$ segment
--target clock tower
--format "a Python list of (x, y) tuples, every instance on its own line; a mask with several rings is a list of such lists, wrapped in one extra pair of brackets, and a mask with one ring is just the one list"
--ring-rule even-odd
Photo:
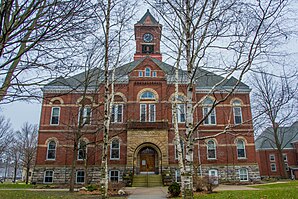
[(134, 60), (137, 60), (143, 57), (149, 56), (153, 58), (155, 58), (161, 61), (162, 61), (162, 56), (160, 52), (160, 45), (161, 35), (162, 25), (158, 23), (158, 21), (153, 17), (149, 11), (148, 9), (147, 11), (143, 17), (134, 25), (135, 35), (136, 47), (136, 51), (134, 55)]

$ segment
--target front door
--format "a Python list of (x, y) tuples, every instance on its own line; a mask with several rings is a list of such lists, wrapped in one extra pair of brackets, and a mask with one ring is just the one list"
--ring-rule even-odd
[(151, 148), (144, 148), (140, 153), (140, 172), (155, 172), (155, 150)]

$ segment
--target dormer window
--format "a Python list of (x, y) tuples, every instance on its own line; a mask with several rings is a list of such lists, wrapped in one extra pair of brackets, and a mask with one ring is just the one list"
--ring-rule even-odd
[(150, 68), (146, 68), (145, 71), (145, 75), (146, 77), (150, 77), (151, 76), (151, 72)]
[(156, 77), (157, 76), (156, 71), (153, 71), (152, 74), (153, 77)]
[(139, 77), (143, 77), (143, 71), (139, 71)]

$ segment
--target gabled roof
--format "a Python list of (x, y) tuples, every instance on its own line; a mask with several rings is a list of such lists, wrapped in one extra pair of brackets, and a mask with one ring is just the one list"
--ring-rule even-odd
[[(96, 88), (100, 84), (102, 83), (104, 76), (104, 71), (97, 68), (95, 68), (88, 71), (83, 72), (68, 78), (60, 77), (46, 85), (43, 90), (68, 89), (72, 89), (74, 90), (83, 87), (84, 83), (86, 84), (86, 78), (88, 81), (88, 87)], [(147, 58), (151, 59), (160, 69), (164, 71), (166, 75), (166, 79), (168, 84), (173, 84), (175, 81), (175, 67), (168, 64), (157, 59), (148, 56), (131, 62), (116, 68), (115, 73), (115, 79), (116, 83), (127, 84), (129, 80), (129, 74), (140, 64)], [(195, 82), (197, 90), (211, 89), (215, 85), (221, 82), (215, 89), (223, 90), (230, 89), (235, 86), (238, 80), (236, 78), (232, 77), (226, 80), (221, 76), (203, 69), (199, 68), (196, 72), (195, 76), (196, 76)], [(183, 70), (179, 69), (178, 73), (179, 75), (179, 84), (187, 84), (187, 72)], [(239, 89), (245, 89), (246, 91), (250, 91), (249, 87), (241, 81), (237, 87)]]
[[(136, 24), (137, 25), (160, 25), (158, 22), (152, 15), (149, 11), (149, 9), (147, 9), (147, 11), (144, 15)], [(146, 20), (148, 16), (151, 22), (150, 24), (145, 22), (147, 22)]]
[[(293, 148), (292, 142), (293, 143), (298, 141), (298, 121), (297, 121), (290, 126), (286, 127), (279, 127), (278, 130), (279, 140), (282, 140), (282, 148)], [(276, 149), (276, 145), (274, 142), (274, 136), (273, 129), (272, 127), (268, 127), (258, 136), (255, 142), (255, 146), (257, 150), (268, 149)]]

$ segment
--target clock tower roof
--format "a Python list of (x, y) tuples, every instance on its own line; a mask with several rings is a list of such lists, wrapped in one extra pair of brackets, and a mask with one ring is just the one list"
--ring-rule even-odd
[(149, 11), (149, 9), (147, 9), (147, 11), (144, 15), (135, 25), (150, 25), (148, 26), (153, 25), (161, 25), (158, 22), (152, 15)]

